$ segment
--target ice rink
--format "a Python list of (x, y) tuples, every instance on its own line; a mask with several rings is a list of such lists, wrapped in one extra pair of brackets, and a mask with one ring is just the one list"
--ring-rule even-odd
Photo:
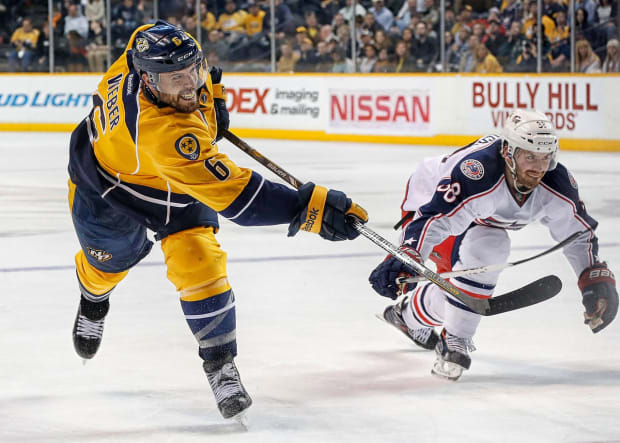
[[(229, 276), (237, 297), (238, 368), (254, 403), (248, 413), (249, 429), (221, 418), (197, 355), (197, 345), (184, 320), (174, 288), (168, 281), (159, 245), (119, 286), (113, 294), (101, 350), (85, 367), (72, 349), (71, 330), (79, 298), (72, 258), (78, 249), (66, 200), (68, 134), (0, 133), (0, 442), (262, 442), (311, 443), (334, 442), (620, 442), (620, 319), (596, 336), (582, 322), (582, 307), (574, 273), (560, 252), (503, 272), (497, 291), (503, 293), (551, 272), (561, 278), (565, 288), (553, 299), (533, 307), (483, 319), (476, 335), (471, 369), (455, 384), (429, 375), (435, 353), (417, 350), (403, 335), (374, 317), (391, 301), (374, 294), (366, 279), (385, 254), (366, 238), (334, 244), (305, 233), (287, 239), (286, 226), (243, 228), (223, 219), (219, 239), (229, 257)], [(370, 227), (395, 243), (398, 237), (391, 227), (400, 217), (399, 207), (407, 179), (421, 157), (448, 152), (453, 148), (250, 140), (250, 144), (301, 180), (310, 180), (345, 192), (370, 212)], [(620, 209), (619, 154), (562, 152), (559, 159), (572, 170), (590, 213), (599, 221), (600, 256), (620, 273)], [(554, 244), (544, 227), (535, 225), (513, 234), (512, 260), (527, 257)], [(277, 178), (229, 143), (221, 142), (220, 149), (238, 162), (277, 182)]]

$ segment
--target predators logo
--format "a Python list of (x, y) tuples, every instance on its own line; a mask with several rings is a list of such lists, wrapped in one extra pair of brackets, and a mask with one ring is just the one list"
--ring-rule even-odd
[(179, 138), (175, 143), (175, 147), (178, 153), (183, 157), (189, 160), (197, 160), (200, 155), (200, 147), (199, 142), (196, 136), (190, 133), (188, 133)]
[(144, 52), (149, 49), (149, 45), (148, 41), (144, 38), (139, 38), (136, 40), (136, 44), (135, 46), (137, 51), (140, 52)]
[(172, 38), (172, 42), (177, 46), (180, 46), (182, 43), (181, 39), (175, 36), (175, 37)]
[(104, 250), (91, 248), (92, 247), (87, 247), (87, 251), (88, 255), (94, 258), (98, 261), (100, 262), (104, 262), (109, 260), (113, 258), (112, 254)]

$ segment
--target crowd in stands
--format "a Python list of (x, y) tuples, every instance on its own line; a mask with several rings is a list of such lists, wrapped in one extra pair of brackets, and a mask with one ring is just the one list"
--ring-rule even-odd
[[(156, 15), (195, 34), (200, 25), (201, 43), (209, 64), (229, 66), (236, 71), (259, 70), (268, 71), (271, 52), (271, 37), (276, 41), (277, 72), (436, 72), (444, 69), (440, 55), (440, 19), (439, 0), (357, 0), (354, 11), (352, 0), (275, 0), (274, 36), (272, 30), (269, 0), (202, 0), (198, 14), (195, 0), (159, 0), (157, 15), (151, 0), (112, 0), (109, 47), (106, 38), (105, 0), (54, 0), (53, 21), (55, 64), (68, 71), (104, 72), (109, 50), (113, 60), (121, 54), (130, 35), (137, 26), (154, 21)], [(496, 73), (501, 72), (536, 72), (539, 47), (542, 52), (543, 71), (570, 72), (570, 32), (567, 0), (542, 0), (541, 42), (538, 46), (537, 2), (533, 0), (445, 0), (445, 70), (452, 72)], [(47, 8), (35, 0), (0, 0), (0, 49), (6, 52), (8, 71), (47, 71), (50, 40)], [(587, 73), (620, 71), (617, 0), (575, 0), (575, 71)], [(352, 53), (351, 35), (356, 39), (356, 54)]]

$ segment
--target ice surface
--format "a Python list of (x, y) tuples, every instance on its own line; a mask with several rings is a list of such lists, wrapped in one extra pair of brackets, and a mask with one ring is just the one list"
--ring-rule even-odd
[[(255, 403), (249, 411), (249, 430), (220, 417), (197, 355), (197, 346), (183, 318), (174, 287), (167, 280), (159, 247), (129, 274), (113, 294), (102, 347), (97, 356), (84, 367), (72, 348), (71, 327), (79, 299), (72, 258), (78, 248), (66, 202), (67, 134), (0, 133), (0, 442), (358, 442), (620, 442), (620, 320), (595, 336), (582, 323), (582, 308), (574, 274), (560, 253), (503, 272), (497, 292), (515, 288), (548, 273), (556, 273), (565, 284), (561, 295), (541, 305), (481, 320), (471, 369), (455, 384), (430, 376), (434, 355), (414, 348), (403, 335), (373, 317), (389, 302), (371, 291), (366, 277), (385, 254), (366, 239), (334, 244), (305, 233), (287, 239), (285, 226), (246, 229), (223, 220), (219, 240), (229, 255), (229, 273), (237, 298), (239, 356), (236, 360), (243, 380)], [(370, 227), (394, 242), (398, 240), (391, 227), (397, 219), (405, 182), (421, 157), (448, 151), (445, 147), (427, 147), (250, 140), (250, 144), (301, 180), (311, 180), (346, 192), (370, 212)], [(600, 221), (601, 256), (620, 271), (618, 154), (561, 152), (561, 159), (574, 173), (591, 214)], [(526, 257), (553, 244), (543, 227), (532, 226), (513, 235), (512, 260)], [(241, 165), (252, 167), (274, 181), (278, 179), (227, 142), (220, 147)]]

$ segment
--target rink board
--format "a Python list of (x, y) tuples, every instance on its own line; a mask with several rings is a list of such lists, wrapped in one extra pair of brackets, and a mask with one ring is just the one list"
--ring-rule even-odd
[[(546, 113), (559, 131), (562, 149), (620, 151), (620, 84), (620, 75), (481, 75), (459, 74), (229, 74), (225, 75), (228, 106), (231, 112), (232, 127), (239, 136), (307, 140), (374, 142), (384, 143), (462, 145), (483, 134), (499, 130), (511, 110), (536, 108)], [(100, 74), (75, 75), (67, 74), (0, 75), (0, 130), (17, 131), (69, 131), (90, 111), (90, 97), (100, 79)]]

